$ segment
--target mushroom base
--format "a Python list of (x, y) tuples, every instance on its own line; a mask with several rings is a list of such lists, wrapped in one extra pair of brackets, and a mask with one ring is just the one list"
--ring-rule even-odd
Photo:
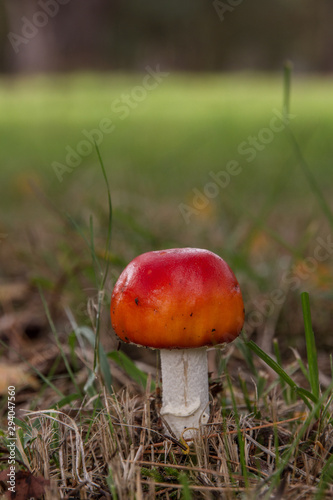
[[(209, 418), (208, 366), (207, 361), (207, 353), (206, 348), (198, 348), (194, 349), (174, 350), (161, 350), (162, 392), (162, 403), (161, 414), (178, 440), (183, 435), (185, 439), (193, 437), (197, 431), (201, 423), (207, 423)], [(184, 432), (185, 428), (191, 428), (191, 430)]]

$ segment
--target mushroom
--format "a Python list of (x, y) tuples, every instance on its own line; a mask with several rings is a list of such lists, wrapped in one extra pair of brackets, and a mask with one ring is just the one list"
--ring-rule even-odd
[(239, 284), (228, 264), (221, 258), (208, 250), (191, 248), (182, 248), (148, 252), (138, 256), (127, 266), (120, 276), (114, 288), (111, 300), (111, 319), (114, 330), (120, 339), (125, 342), (160, 349), (162, 380), (162, 401), (161, 414), (175, 436), (179, 439), (186, 428), (191, 428), (186, 434), (186, 438), (192, 438), (201, 423), (207, 423), (209, 418), (209, 400), (207, 354), (206, 347), (233, 341), (240, 334), (244, 321), (244, 307)]

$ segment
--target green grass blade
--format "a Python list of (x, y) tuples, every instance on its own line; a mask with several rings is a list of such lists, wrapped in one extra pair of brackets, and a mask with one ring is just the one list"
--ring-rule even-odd
[(113, 474), (111, 466), (109, 466), (109, 471), (108, 475), (106, 479), (107, 484), (113, 500), (118, 500), (117, 490), (113, 476)]
[(246, 336), (242, 333), (240, 337), (235, 340), (235, 344), (240, 351), (244, 358), (253, 375), (255, 375), (255, 378), (258, 378), (258, 372), (253, 360), (253, 354), (251, 350), (247, 345), (246, 342)]
[(182, 500), (191, 500), (192, 498), (191, 490), (190, 490), (188, 477), (187, 476), (185, 473), (181, 473), (178, 477), (180, 484), (181, 482), (182, 488)]
[(307, 398), (312, 401), (312, 402), (316, 404), (318, 402), (318, 398), (317, 398), (309, 391), (303, 388), (297, 386), (296, 393), (302, 397), (302, 395), (306, 398)]
[(42, 290), (39, 286), (39, 291), (45, 312), (57, 345), (62, 357), (66, 368), (70, 378), (76, 390), (76, 392), (82, 394), (82, 393), (78, 385), (77, 385), (75, 377), (64, 351), (58, 336), (58, 333), (56, 328), (51, 317), (49, 309)]
[(96, 283), (98, 286), (99, 282), (98, 277), (101, 275), (102, 271), (100, 263), (96, 255), (95, 249), (94, 236), (94, 231), (93, 218), (91, 214), (89, 220), (90, 238), (90, 242), (89, 246), (93, 263), (97, 264), (98, 267), (97, 274), (95, 269), (95, 277)]
[(79, 393), (75, 393), (66, 396), (56, 403), (50, 406), (49, 408), (52, 409), (56, 409), (58, 410), (67, 405), (73, 401), (80, 399), (83, 396)]
[(286, 451), (281, 454), (280, 459), (280, 464), (273, 473), (270, 477), (271, 485), (269, 490), (270, 492), (279, 481), (281, 476), (287, 465), (293, 456), (297, 447), (304, 437), (304, 436), (308, 431), (312, 421), (317, 418), (316, 416), (320, 410), (320, 409), (331, 393), (333, 388), (333, 381), (328, 387), (309, 413), (307, 417), (304, 421), (301, 427), (295, 436), (293, 441), (290, 447)]
[[(99, 291), (98, 302), (96, 318), (95, 335), (94, 362), (94, 373), (98, 373), (100, 366), (100, 357), (99, 359), (100, 351), (99, 347), (100, 341), (100, 321), (102, 306), (104, 289), (109, 270), (110, 260), (106, 258), (106, 265), (102, 280), (100, 286)], [(105, 255), (108, 256), (110, 252), (111, 239), (112, 229), (112, 208), (111, 195), (108, 180), (105, 169), (103, 161), (98, 147), (95, 142), (95, 146), (101, 168), (105, 182), (107, 191), (108, 203), (108, 228), (105, 252)], [(93, 241), (93, 234), (92, 239)]]
[[(108, 205), (108, 230), (106, 244), (105, 253), (107, 256), (110, 252), (110, 250), (112, 231), (112, 222), (113, 210), (112, 205), (111, 194), (108, 180), (104, 164), (97, 144), (95, 144), (96, 149), (99, 161), (102, 171), (107, 191)], [(107, 259), (106, 267), (101, 286), (101, 290), (104, 288), (108, 273), (109, 265), (109, 259)]]
[(31, 433), (31, 429), (28, 424), (24, 421), (20, 419), (15, 417), (14, 419), (13, 419), (17, 427), (21, 427), (25, 432), (30, 434)]
[(313, 395), (318, 399), (320, 395), (319, 374), (318, 367), (317, 352), (315, 340), (315, 336), (312, 328), (311, 313), (309, 295), (307, 292), (303, 292), (301, 295), (303, 313), (305, 333), (306, 344), (308, 365), (310, 385), (311, 389)]
[(233, 408), (235, 419), (237, 429), (237, 433), (239, 450), (241, 469), (244, 480), (245, 487), (248, 487), (249, 485), (247, 465), (246, 459), (245, 448), (245, 439), (244, 435), (241, 431), (240, 426), (238, 410), (237, 404), (229, 374), (227, 374), (227, 379), (229, 390), (231, 395)]
[(291, 80), (292, 70), (293, 65), (291, 61), (286, 61), (284, 65), (283, 80), (283, 112), (286, 117), (288, 116), (290, 107), (291, 84)]
[(238, 378), (241, 389), (243, 394), (243, 398), (249, 413), (253, 413), (254, 412), (254, 408), (252, 406), (249, 395), (246, 383), (244, 379), (242, 377), (240, 373), (238, 373)]
[[(99, 348), (100, 370), (106, 389), (112, 395), (112, 377), (108, 360), (104, 348), (100, 343)], [(84, 326), (78, 326), (73, 316), (69, 310), (67, 310), (67, 314), (70, 321), (75, 335), (78, 339), (82, 338), (86, 339), (94, 349), (95, 343), (95, 337), (94, 333), (91, 328)]]
[(308, 371), (299, 354), (296, 349), (295, 349), (291, 347), (292, 348), (290, 348), (294, 355), (298, 365), (304, 377), (308, 382), (310, 385), (309, 375)]
[(314, 500), (320, 500), (324, 498), (326, 498), (325, 491), (329, 485), (331, 485), (333, 481), (333, 455), (331, 455), (328, 459), (323, 468), (321, 472), (319, 485), (318, 486), (317, 491), (314, 497)]
[[(130, 377), (132, 379), (139, 385), (144, 388), (146, 388), (148, 376), (137, 367), (134, 363), (124, 352), (120, 351), (112, 351), (107, 354), (108, 358), (112, 360), (126, 372)], [(153, 390), (155, 385), (153, 381), (151, 383), (151, 390)]]
[(324, 421), (328, 416), (329, 418), (330, 413), (330, 409), (333, 398), (333, 394), (331, 394), (322, 410), (321, 417), (322, 421)]
[[(279, 345), (277, 339), (274, 339), (273, 342), (273, 349), (277, 362), (281, 367), (282, 363)], [(286, 391), (286, 387), (285, 382), (283, 378), (279, 377), (280, 381), (281, 391), (282, 389), (282, 395), (284, 399), (284, 400), (287, 404), (289, 403), (288, 398), (288, 392)]]
[[(84, 242), (85, 242), (91, 253), (95, 267), (98, 269), (98, 273), (102, 273), (100, 263), (92, 247), (91, 243), (87, 238), (81, 228), (73, 218), (70, 214), (66, 213), (66, 216), (71, 223), (71, 224), (77, 232), (82, 238)], [(98, 281), (98, 279), (95, 270), (95, 274), (96, 284)]]
[(247, 346), (251, 349), (269, 366), (296, 392), (297, 392), (309, 409), (311, 409), (311, 406), (309, 402), (309, 399), (313, 400), (313, 395), (303, 389), (301, 390), (297, 385), (291, 378), (283, 369), (279, 364), (268, 355), (256, 344), (251, 340), (246, 342)]

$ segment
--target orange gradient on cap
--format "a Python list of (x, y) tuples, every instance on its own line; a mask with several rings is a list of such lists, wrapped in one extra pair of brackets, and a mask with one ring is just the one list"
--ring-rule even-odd
[(240, 288), (236, 278), (229, 266), (222, 258), (207, 250), (187, 248), (148, 252), (137, 257), (125, 268), (117, 282), (112, 295), (110, 308), (112, 325), (119, 338), (124, 341), (158, 349), (193, 348), (216, 345), (234, 340), (240, 334), (244, 321), (244, 307)]

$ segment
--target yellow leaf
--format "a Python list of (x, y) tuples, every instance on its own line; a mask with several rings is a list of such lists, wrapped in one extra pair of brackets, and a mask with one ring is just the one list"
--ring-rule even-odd
[(0, 394), (3, 395), (7, 394), (9, 386), (14, 386), (16, 391), (25, 387), (31, 387), (37, 390), (40, 386), (40, 384), (36, 377), (28, 373), (26, 369), (21, 365), (12, 365), (4, 363), (0, 363)]

